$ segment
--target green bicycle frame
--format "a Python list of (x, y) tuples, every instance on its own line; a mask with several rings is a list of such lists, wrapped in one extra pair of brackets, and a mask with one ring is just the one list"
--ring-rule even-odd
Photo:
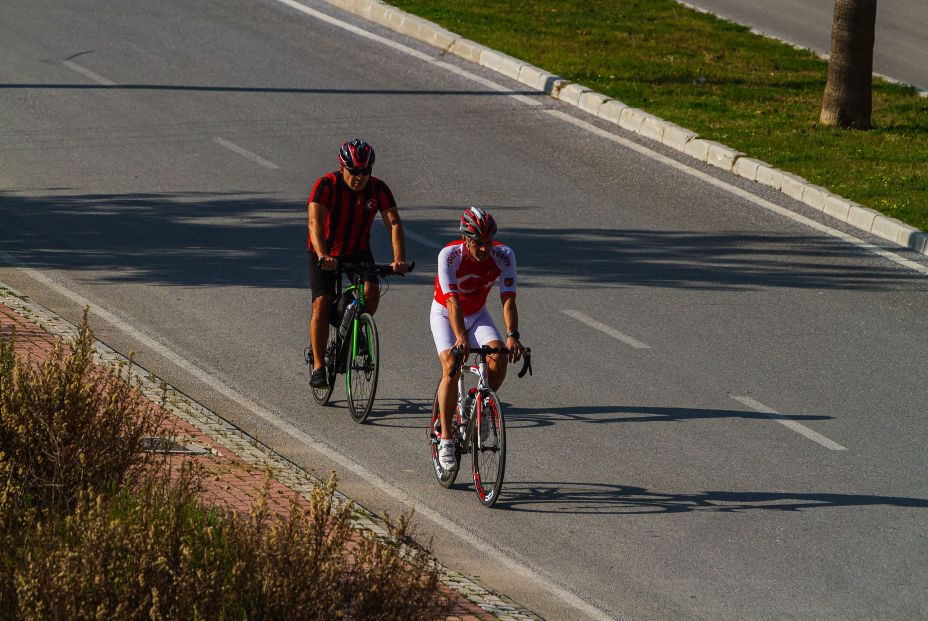
[(345, 338), (349, 339), (351, 344), (351, 348), (348, 353), (348, 362), (346, 366), (345, 381), (346, 379), (346, 389), (350, 391), (351, 367), (351, 362), (357, 357), (358, 353), (357, 349), (359, 324), (359, 318), (364, 310), (366, 303), (364, 289), (364, 282), (362, 279), (360, 286), (353, 284), (343, 290), (342, 295), (346, 295), (353, 292), (358, 303), (357, 310), (353, 318), (351, 327)]

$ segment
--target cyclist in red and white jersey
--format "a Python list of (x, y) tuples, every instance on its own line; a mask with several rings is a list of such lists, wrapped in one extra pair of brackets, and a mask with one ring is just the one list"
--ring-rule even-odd
[(438, 393), (441, 424), (441, 441), (439, 447), (439, 460), (443, 468), (452, 469), (455, 465), (452, 418), (457, 399), (457, 377), (448, 377), (455, 362), (450, 350), (462, 346), (466, 358), (470, 348), (482, 346), (503, 347), (503, 341), (485, 303), (493, 285), (498, 280), (506, 330), (506, 346), (510, 351), (509, 356), (493, 355), (488, 357), (489, 383), (494, 392), (500, 388), (506, 376), (507, 363), (520, 360), (525, 350), (520, 342), (518, 310), (516, 304), (517, 275), (515, 254), (510, 247), (494, 240), (497, 228), (494, 218), (481, 208), (469, 207), (462, 216), (460, 224), (462, 239), (449, 243), (439, 253), (434, 297), (431, 308), (430, 325), (443, 370)]

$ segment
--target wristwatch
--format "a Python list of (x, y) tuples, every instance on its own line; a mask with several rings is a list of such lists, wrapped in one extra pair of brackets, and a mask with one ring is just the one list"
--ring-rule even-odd
[(507, 337), (512, 337), (516, 339), (520, 339), (520, 334), (518, 330), (514, 330), (507, 332)]

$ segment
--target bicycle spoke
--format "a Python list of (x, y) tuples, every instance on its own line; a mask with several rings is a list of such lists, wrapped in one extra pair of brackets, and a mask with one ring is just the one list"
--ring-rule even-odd
[(376, 325), (369, 314), (365, 313), (358, 317), (354, 329), (354, 341), (351, 345), (346, 371), (346, 386), (348, 397), (349, 409), (352, 417), (356, 422), (361, 423), (366, 419), (370, 412), (374, 402), (379, 372), (379, 345)]
[(474, 480), (477, 494), (482, 504), (488, 507), (492, 506), (498, 498), (503, 482), (505, 466), (505, 428), (503, 414), (497, 398), (493, 391), (488, 391), (480, 396), (475, 412), (477, 419), (472, 442), (472, 453)]

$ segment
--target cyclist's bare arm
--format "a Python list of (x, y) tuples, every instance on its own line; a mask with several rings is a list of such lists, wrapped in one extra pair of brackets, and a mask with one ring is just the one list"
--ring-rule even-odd
[[(518, 331), (519, 321), (518, 311), (514, 295), (505, 295), (502, 300), (504, 320), (507, 334)], [(506, 341), (506, 346), (509, 351), (509, 362), (516, 362), (520, 360), (524, 352), (524, 348), (518, 339), (511, 336), (507, 336)]]
[(308, 206), (308, 223), (310, 239), (315, 252), (321, 259), (322, 269), (333, 270), (337, 268), (337, 261), (328, 254), (329, 250), (324, 235), (324, 225), (328, 211), (325, 205), (311, 201)]
[(386, 210), (382, 214), (383, 220), (389, 232), (391, 237), (394, 259), (391, 264), (394, 270), (398, 274), (404, 274), (409, 270), (405, 258), (405, 237), (404, 232), (399, 214), (397, 208), (391, 208)]

